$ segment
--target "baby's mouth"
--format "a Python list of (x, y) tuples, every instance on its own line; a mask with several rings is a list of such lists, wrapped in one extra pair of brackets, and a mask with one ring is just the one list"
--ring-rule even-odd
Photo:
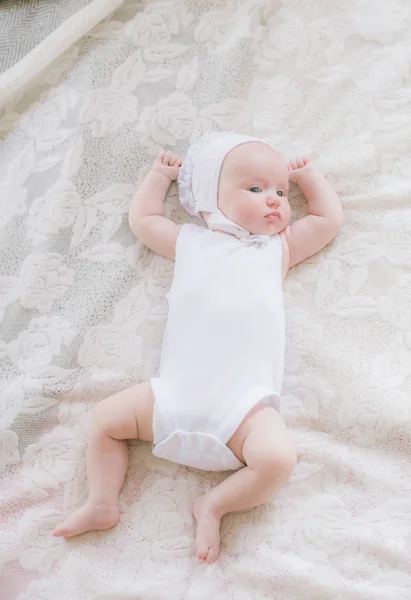
[(273, 222), (279, 220), (281, 217), (281, 215), (279, 211), (274, 211), (265, 216), (265, 219), (271, 222)]

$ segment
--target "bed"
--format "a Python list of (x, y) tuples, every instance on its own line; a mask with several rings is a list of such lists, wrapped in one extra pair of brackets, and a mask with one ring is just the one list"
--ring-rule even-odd
[[(0, 76), (0, 596), (3, 600), (201, 600), (211, 598), (245, 600), (407, 600), (411, 598), (411, 391), (411, 86), (411, 14), (407, 0), (275, 0), (164, 0), (142, 1), (96, 0), (78, 3), (75, 12), (60, 19), (34, 47)], [(148, 445), (130, 442), (130, 470), (120, 498), (121, 521), (115, 529), (66, 540), (50, 536), (51, 529), (86, 497), (85, 456), (91, 411), (99, 399), (156, 374), (167, 313), (166, 297), (173, 275), (173, 264), (143, 248), (131, 233), (126, 219), (130, 200), (158, 150), (165, 148), (184, 153), (203, 133), (227, 129), (265, 137), (283, 149), (307, 148), (342, 198), (346, 219), (341, 234), (325, 250), (291, 271), (285, 285), (286, 325), (286, 367), (281, 409), (298, 445), (299, 462), (287, 487), (263, 507), (223, 518), (221, 556), (214, 566), (199, 565), (193, 554), (192, 500), (225, 476), (191, 470), (153, 457)], [(167, 214), (179, 223), (187, 221), (173, 186), (166, 203)], [(291, 200), (295, 217), (304, 214), (305, 204), (297, 189), (292, 189)]]

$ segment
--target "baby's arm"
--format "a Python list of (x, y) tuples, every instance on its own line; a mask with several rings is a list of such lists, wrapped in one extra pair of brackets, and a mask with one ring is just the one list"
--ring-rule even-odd
[(181, 158), (169, 152), (163, 152), (156, 159), (151, 170), (145, 177), (141, 186), (132, 201), (129, 213), (129, 222), (131, 230), (141, 242), (152, 250), (170, 259), (174, 259), (177, 239), (180, 227), (170, 220), (164, 217), (164, 203), (168, 189), (172, 181), (177, 179), (179, 170), (182, 164)]
[(298, 220), (284, 231), (285, 239), (288, 247), (290, 260), (289, 268), (322, 250), (339, 233), (343, 220), (343, 212), (340, 200), (335, 191), (316, 167), (312, 160), (302, 158), (291, 162), (289, 166), (289, 181), (298, 184), (308, 203), (308, 215)]

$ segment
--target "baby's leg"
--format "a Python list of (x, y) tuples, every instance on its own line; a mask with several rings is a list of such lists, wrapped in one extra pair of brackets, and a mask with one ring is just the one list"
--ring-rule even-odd
[(89, 494), (85, 505), (73, 513), (51, 533), (55, 536), (69, 537), (92, 530), (112, 528), (119, 520), (118, 497), (127, 471), (129, 459), (128, 450), (125, 440), (138, 438), (143, 441), (153, 441), (152, 427), (154, 399), (150, 384), (146, 382), (120, 392), (104, 400), (97, 405), (93, 414), (87, 456), (87, 474)]
[(222, 516), (227, 513), (250, 509), (263, 503), (284, 486), (293, 471), (296, 461), (296, 450), (290, 434), (277, 411), (273, 408), (266, 405), (258, 405), (245, 419), (227, 445), (246, 466), (233, 474), (215, 488), (194, 502), (194, 515), (197, 521), (197, 535), (196, 539), (197, 557), (203, 562), (212, 563), (217, 559), (220, 545), (220, 524)]

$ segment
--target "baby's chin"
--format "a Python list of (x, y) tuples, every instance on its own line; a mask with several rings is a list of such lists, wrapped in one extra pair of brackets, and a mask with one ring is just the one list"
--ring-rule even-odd
[(278, 234), (285, 230), (289, 222), (285, 222), (282, 219), (274, 222), (266, 222), (260, 227), (249, 229), (250, 233), (254, 235), (270, 235), (270, 236)]

